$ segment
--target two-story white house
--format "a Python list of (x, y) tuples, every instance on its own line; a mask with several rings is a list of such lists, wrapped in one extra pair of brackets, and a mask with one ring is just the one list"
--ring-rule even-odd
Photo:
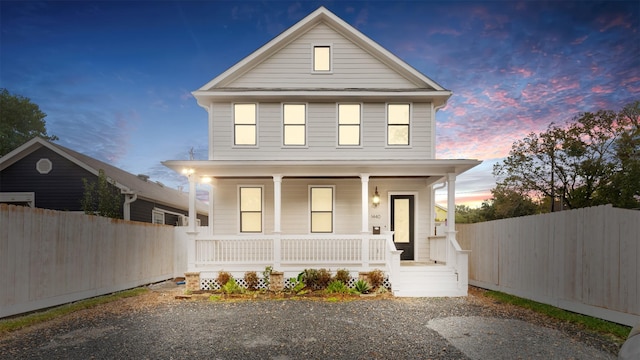
[[(165, 161), (165, 165), (190, 177), (190, 196), (195, 202), (195, 184), (211, 180), (209, 227), (189, 227), (181, 242), (183, 251), (179, 267), (189, 272), (199, 272), (202, 281), (215, 278), (221, 269), (240, 276), (246, 271), (261, 271), (268, 265), (290, 277), (307, 268), (349, 269), (353, 274), (378, 268), (386, 272), (395, 296), (458, 296), (467, 294), (467, 253), (461, 250), (455, 239), (453, 210), (449, 212), (447, 237), (434, 237), (434, 185), (448, 184), (448, 209), (455, 209), (455, 177), (479, 164), (478, 160), (436, 159), (436, 112), (445, 105), (452, 93), (418, 71), (324, 8), (321, 7), (193, 93), (198, 103), (208, 114), (209, 160)], [(430, 254), (432, 248), (440, 248), (445, 260), (434, 262)]]

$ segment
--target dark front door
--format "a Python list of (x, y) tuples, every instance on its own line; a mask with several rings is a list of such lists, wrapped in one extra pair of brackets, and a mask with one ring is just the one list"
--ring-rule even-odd
[(414, 260), (414, 195), (391, 195), (391, 229), (394, 233), (393, 238), (396, 249), (404, 251), (401, 255), (401, 260)]

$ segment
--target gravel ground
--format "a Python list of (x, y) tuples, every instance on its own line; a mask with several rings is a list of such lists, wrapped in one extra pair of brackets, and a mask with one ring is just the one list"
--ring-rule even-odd
[(174, 299), (183, 289), (170, 286), (155, 286), (153, 291), (138, 297), (125, 299), (88, 310), (79, 311), (59, 319), (0, 337), (0, 359), (302, 359), (614, 359), (619, 347), (613, 342), (572, 325), (558, 322), (526, 310), (496, 302), (483, 296), (481, 290), (472, 289), (468, 298), (422, 298), (418, 299), (370, 298), (347, 302), (334, 302), (305, 300), (264, 300), (229, 302), (217, 302)]

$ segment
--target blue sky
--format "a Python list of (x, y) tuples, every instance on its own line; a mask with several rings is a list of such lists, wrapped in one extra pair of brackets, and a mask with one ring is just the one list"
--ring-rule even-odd
[(186, 179), (161, 165), (162, 160), (188, 159), (192, 147), (198, 160), (207, 158), (207, 114), (189, 94), (322, 5), (411, 65), (454, 93), (446, 108), (437, 113), (437, 157), (482, 159), (484, 164), (457, 179), (458, 202), (476, 206), (496, 184), (491, 172), (493, 164), (508, 155), (512, 143), (532, 132), (544, 131), (551, 122), (564, 123), (581, 112), (602, 109), (617, 110), (640, 97), (640, 1), (371, 1), (155, 1), (43, 1), (0, 1), (0, 87), (31, 99), (45, 112), (48, 132), (58, 136), (60, 144), (119, 167), (134, 174), (142, 173), (170, 186), (186, 185)]

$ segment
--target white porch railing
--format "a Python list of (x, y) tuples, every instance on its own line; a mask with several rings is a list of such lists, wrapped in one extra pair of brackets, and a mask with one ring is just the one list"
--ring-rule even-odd
[(219, 269), (238, 269), (242, 267), (251, 268), (271, 266), (278, 270), (282, 270), (313, 265), (318, 266), (344, 266), (365, 271), (371, 267), (380, 268), (391, 272), (391, 261), (396, 256), (391, 233), (379, 235), (365, 234), (352, 234), (346, 235), (326, 234), (286, 235), (279, 234), (246, 236), (242, 235), (232, 236), (222, 236), (218, 235), (210, 236), (202, 233), (186, 241), (192, 245), (187, 245), (187, 271), (215, 271)]

